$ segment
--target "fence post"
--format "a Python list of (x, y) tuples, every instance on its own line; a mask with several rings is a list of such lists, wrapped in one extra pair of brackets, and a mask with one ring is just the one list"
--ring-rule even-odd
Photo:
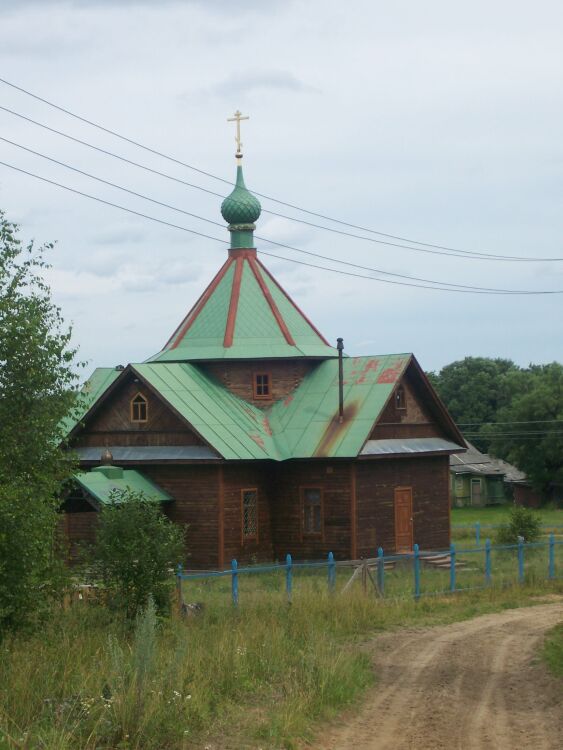
[(524, 539), (522, 536), (518, 536), (518, 578), (520, 583), (522, 583), (524, 579)]
[(451, 542), (450, 549), (450, 591), (455, 593), (456, 587), (456, 551), (455, 544)]
[(489, 585), (491, 581), (491, 541), (487, 538), (485, 542), (485, 579), (486, 585)]
[(177, 567), (176, 576), (176, 590), (178, 611), (181, 612), (182, 604), (182, 579), (183, 567), (181, 563), (178, 563)]
[(384, 560), (384, 552), (382, 547), (378, 547), (378, 569), (377, 567), (378, 584), (379, 591), (381, 596), (384, 596), (385, 575)]
[(553, 531), (549, 537), (549, 557), (548, 572), (548, 576), (551, 580), (555, 578), (555, 539)]
[(288, 604), (292, 604), (292, 558), (289, 552), (286, 556), (286, 591)]
[(333, 593), (335, 589), (336, 577), (336, 569), (333, 552), (328, 552), (328, 588), (330, 593)]
[(475, 536), (476, 546), (480, 546), (480, 542), (481, 536), (480, 532), (481, 532), (480, 522), (479, 521), (475, 523)]
[(420, 562), (419, 545), (415, 543), (413, 548), (414, 554), (414, 590), (415, 588), (414, 594), (416, 600), (420, 597)]
[(237, 573), (238, 565), (237, 560), (233, 559), (231, 563), (232, 577), (232, 601), (234, 606), (237, 607), (238, 605), (238, 571)]

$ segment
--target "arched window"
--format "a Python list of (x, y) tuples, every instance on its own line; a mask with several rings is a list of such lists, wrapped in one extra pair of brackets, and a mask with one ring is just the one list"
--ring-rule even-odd
[(139, 392), (130, 402), (130, 414), (131, 422), (136, 423), (148, 422), (148, 399)]

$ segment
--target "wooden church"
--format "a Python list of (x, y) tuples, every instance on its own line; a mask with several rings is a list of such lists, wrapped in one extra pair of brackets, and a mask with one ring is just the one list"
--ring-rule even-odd
[(95, 370), (83, 389), (80, 414), (68, 422), (68, 447), (78, 455), (81, 467), (75, 487), (64, 503), (64, 524), (71, 545), (93, 539), (98, 511), (115, 490), (131, 487), (162, 503), (163, 512), (176, 521), (188, 524), (186, 560), (189, 567), (221, 568), (233, 558), (241, 561), (281, 559), (289, 552), (297, 559), (319, 559), (331, 550), (338, 559), (373, 557), (380, 545), (386, 553), (411, 550), (415, 541), (423, 549), (444, 549), (450, 542), (449, 456), (466, 448), (462, 437), (412, 353), (354, 357), (342, 356), (342, 342), (333, 348), (260, 261), (252, 236), (261, 211), (259, 201), (245, 187), (239, 147), (236, 186), (220, 207), (232, 240), (226, 261), (160, 352), (140, 364)]

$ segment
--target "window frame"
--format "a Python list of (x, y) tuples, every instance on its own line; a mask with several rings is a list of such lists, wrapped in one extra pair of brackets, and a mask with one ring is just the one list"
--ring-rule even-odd
[[(301, 539), (306, 538), (321, 539), (319, 540), (324, 541), (325, 534), (324, 523), (324, 487), (320, 485), (307, 484), (299, 487), (300, 494), (301, 518), (300, 528), (301, 532)], [(305, 497), (307, 490), (314, 490), (319, 492), (320, 498), (320, 531), (308, 531), (305, 527)]]
[[(259, 543), (259, 492), (257, 487), (249, 487), (240, 489), (241, 519), (241, 542), (243, 545), (249, 542)], [(245, 494), (250, 492), (254, 493), (256, 498), (255, 505), (255, 517), (256, 521), (255, 532), (252, 534), (245, 534), (244, 498)]]
[(399, 385), (395, 391), (394, 400), (396, 409), (402, 411), (406, 411), (407, 407), (406, 400), (406, 394), (404, 386)]
[[(148, 399), (145, 395), (138, 391), (130, 400), (130, 419), (131, 423), (136, 424), (146, 424), (149, 419), (149, 403)], [(134, 403), (140, 398), (145, 407), (145, 419), (139, 419), (135, 418), (134, 413), (134, 408), (140, 402)]]
[[(253, 389), (253, 398), (256, 400), (272, 400), (272, 379), (271, 372), (267, 371), (254, 371), (253, 374), (253, 381), (252, 385)], [(257, 381), (258, 377), (267, 377), (268, 394), (258, 394), (258, 383)]]

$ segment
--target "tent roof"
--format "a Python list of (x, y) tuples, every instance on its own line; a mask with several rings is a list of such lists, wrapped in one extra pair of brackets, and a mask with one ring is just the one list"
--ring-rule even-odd
[(234, 250), (200, 298), (170, 338), (162, 350), (147, 361), (153, 362), (204, 361), (223, 359), (324, 358), (337, 356), (337, 352), (328, 343), (256, 257), (256, 250)]

